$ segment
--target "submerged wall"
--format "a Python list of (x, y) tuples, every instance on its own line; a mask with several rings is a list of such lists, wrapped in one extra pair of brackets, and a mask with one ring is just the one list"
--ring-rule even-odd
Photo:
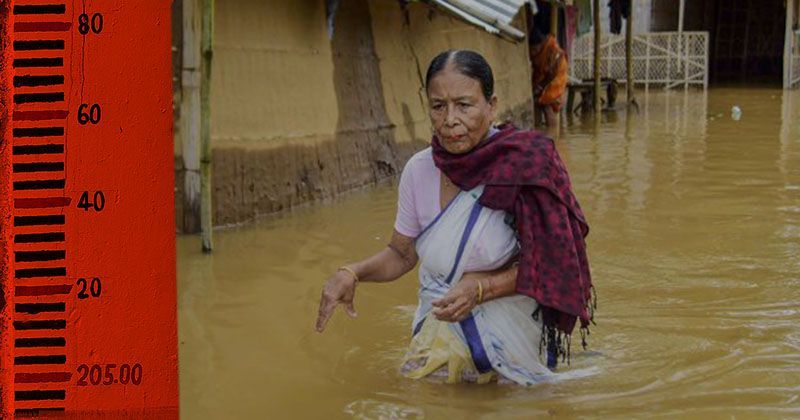
[[(530, 80), (525, 43), (508, 42), (420, 4), (410, 4), (404, 13), (397, 0), (342, 0), (335, 21), (335, 37), (328, 39), (323, 0), (232, 0), (217, 3), (214, 65), (212, 75), (213, 206), (216, 226), (237, 223), (307, 203), (325, 200), (396, 175), (410, 155), (427, 144), (430, 132), (421, 79), (432, 56), (448, 48), (472, 48), (486, 55), (495, 70), (502, 114), (525, 125), (531, 119)], [(182, 230), (182, 169), (178, 163), (176, 182), (177, 226)]]

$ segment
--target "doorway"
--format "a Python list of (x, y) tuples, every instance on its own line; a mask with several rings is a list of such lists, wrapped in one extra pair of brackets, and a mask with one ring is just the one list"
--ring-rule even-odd
[[(705, 31), (709, 33), (709, 61), (710, 82), (717, 85), (736, 84), (757, 84), (782, 85), (784, 66), (783, 67), (786, 23), (786, 0), (685, 0), (684, 31)], [(677, 14), (680, 0), (653, 0), (652, 19), (654, 30), (676, 30)]]

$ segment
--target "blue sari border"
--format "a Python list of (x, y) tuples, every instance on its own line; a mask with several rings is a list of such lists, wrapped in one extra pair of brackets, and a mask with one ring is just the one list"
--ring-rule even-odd
[(476, 201), (470, 213), (468, 221), (461, 238), (456, 256), (455, 262), (445, 282), (449, 285), (451, 283), (462, 258), (464, 250), (482, 210), (483, 206), (477, 201)]
[(473, 361), (479, 373), (483, 374), (492, 370), (492, 366), (482, 342), (473, 316), (471, 313), (467, 318), (459, 322), (466, 339)]

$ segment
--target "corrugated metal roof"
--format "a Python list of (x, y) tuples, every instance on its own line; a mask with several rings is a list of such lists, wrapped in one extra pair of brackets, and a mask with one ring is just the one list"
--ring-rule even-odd
[(504, 36), (518, 41), (525, 38), (525, 34), (518, 29), (513, 27), (511, 23), (521, 7), (530, 1), (528, 0), (428, 0), (428, 2), (459, 17), (472, 24), (481, 27), (491, 33)]
[(528, 1), (524, 0), (449, 0), (450, 2), (466, 8), (476, 10), (483, 14), (493, 17), (506, 24), (510, 24), (514, 17), (522, 6)]

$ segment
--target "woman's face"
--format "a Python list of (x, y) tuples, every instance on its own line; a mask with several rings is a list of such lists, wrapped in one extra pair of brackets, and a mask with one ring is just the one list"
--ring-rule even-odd
[(453, 154), (461, 154), (469, 152), (485, 138), (495, 117), (497, 98), (493, 95), (491, 100), (487, 101), (483, 94), (479, 81), (460, 73), (449, 63), (444, 69), (431, 79), (427, 90), (429, 106), (429, 112), (435, 133), (444, 149)]

